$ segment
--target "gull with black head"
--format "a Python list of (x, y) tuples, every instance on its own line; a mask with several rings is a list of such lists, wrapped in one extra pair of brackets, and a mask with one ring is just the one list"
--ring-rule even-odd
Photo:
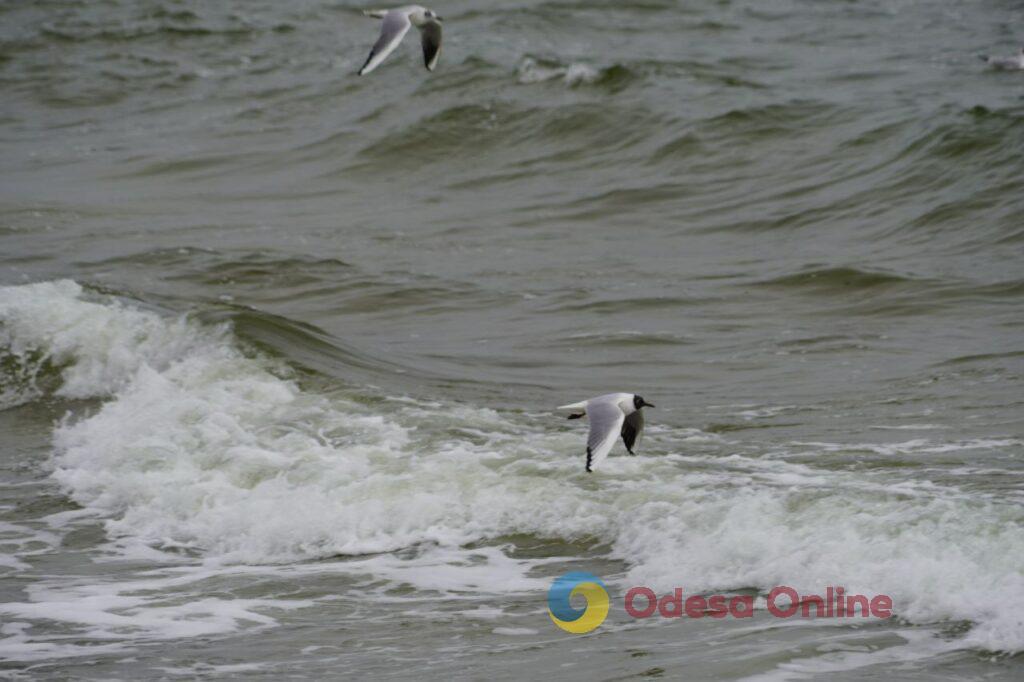
[(416, 26), (420, 32), (425, 65), (428, 71), (433, 71), (438, 61), (441, 49), (442, 29), (441, 24), (442, 18), (432, 11), (418, 5), (410, 5), (388, 10), (365, 10), (364, 15), (382, 19), (382, 26), (380, 35), (363, 66), (357, 73), (361, 76), (367, 74), (375, 69), (395, 50), (411, 27)]
[(590, 426), (587, 445), (586, 471), (590, 473), (609, 453), (620, 434), (630, 455), (635, 455), (634, 449), (639, 441), (644, 425), (642, 407), (655, 407), (640, 396), (629, 393), (611, 393), (580, 402), (561, 406), (557, 409), (574, 410), (567, 419), (576, 419), (587, 416), (590, 422)]

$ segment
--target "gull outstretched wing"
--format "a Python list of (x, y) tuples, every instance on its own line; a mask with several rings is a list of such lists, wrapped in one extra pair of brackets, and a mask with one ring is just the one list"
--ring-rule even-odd
[(411, 26), (410, 19), (406, 13), (398, 10), (391, 10), (386, 13), (383, 18), (381, 33), (362, 68), (358, 71), (358, 75), (364, 75), (371, 72), (381, 64), (384, 60), (399, 44)]
[(421, 40), (423, 51), (425, 65), (428, 71), (433, 71), (437, 64), (441, 52), (442, 30), (441, 24), (435, 21), (428, 23), (421, 28)]
[(590, 424), (587, 447), (586, 471), (590, 471), (608, 455), (621, 431), (625, 416), (616, 402), (591, 402), (586, 409)]
[(635, 455), (634, 448), (639, 441), (644, 427), (644, 419), (642, 410), (636, 410), (625, 418), (622, 426), (621, 435), (626, 448), (631, 455)]

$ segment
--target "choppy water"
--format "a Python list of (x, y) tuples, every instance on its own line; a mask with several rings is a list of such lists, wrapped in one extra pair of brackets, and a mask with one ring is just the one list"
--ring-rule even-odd
[[(445, 3), (445, 49), (437, 73), (424, 72), (414, 38), (369, 78), (355, 78), (376, 27), (352, 2), (125, 2), (0, 2), (0, 663), (4, 675), (59, 679), (328, 676), (805, 678), (1019, 678), (1024, 641), (1024, 74), (987, 72), (976, 53), (1015, 51), (1024, 19), (1020, 2), (938, 0)], [(777, 621), (760, 608), (750, 621), (633, 621), (620, 606), (626, 587), (763, 595), (778, 583), (816, 592), (829, 584), (893, 596), (897, 617), (885, 622)], [(583, 426), (552, 413), (553, 406), (611, 390), (636, 390), (656, 405), (638, 458), (615, 452), (593, 476), (582, 473)], [(613, 592), (610, 620), (589, 636), (562, 634), (547, 618), (546, 588), (567, 569), (599, 574)]]

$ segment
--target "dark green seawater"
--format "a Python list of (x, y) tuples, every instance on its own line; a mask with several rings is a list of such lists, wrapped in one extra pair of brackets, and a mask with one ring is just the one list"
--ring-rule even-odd
[[(641, 2), (446, 2), (444, 50), (436, 73), (424, 71), (415, 30), (377, 72), (356, 78), (378, 26), (355, 2), (1, 0), (0, 25), (0, 677), (47, 680), (364, 678), (471, 679), (1021, 679), (1024, 639), (1024, 73), (989, 71), (978, 53), (1014, 54), (1024, 39), (1024, 4), (1016, 0), (645, 0)], [(565, 420), (553, 407), (610, 391), (637, 392), (656, 405), (635, 459), (618, 446), (593, 475), (582, 472), (586, 423)], [(764, 598), (778, 584), (817, 594), (830, 585), (893, 598), (891, 619), (775, 619)], [(754, 597), (753, 619), (632, 619), (622, 605), (628, 587)], [(599, 575), (612, 597), (608, 621), (586, 636), (562, 632), (548, 618), (547, 587), (567, 570)]]

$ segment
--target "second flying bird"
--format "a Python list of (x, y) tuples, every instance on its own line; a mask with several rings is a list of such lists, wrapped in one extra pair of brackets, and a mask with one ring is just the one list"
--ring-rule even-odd
[(441, 24), (442, 18), (432, 11), (418, 5), (411, 5), (389, 10), (368, 10), (363, 14), (382, 19), (381, 33), (362, 68), (358, 71), (358, 75), (364, 75), (374, 70), (394, 51), (410, 28), (415, 25), (420, 31), (425, 65), (429, 71), (433, 71), (438, 61), (441, 49), (442, 31)]

